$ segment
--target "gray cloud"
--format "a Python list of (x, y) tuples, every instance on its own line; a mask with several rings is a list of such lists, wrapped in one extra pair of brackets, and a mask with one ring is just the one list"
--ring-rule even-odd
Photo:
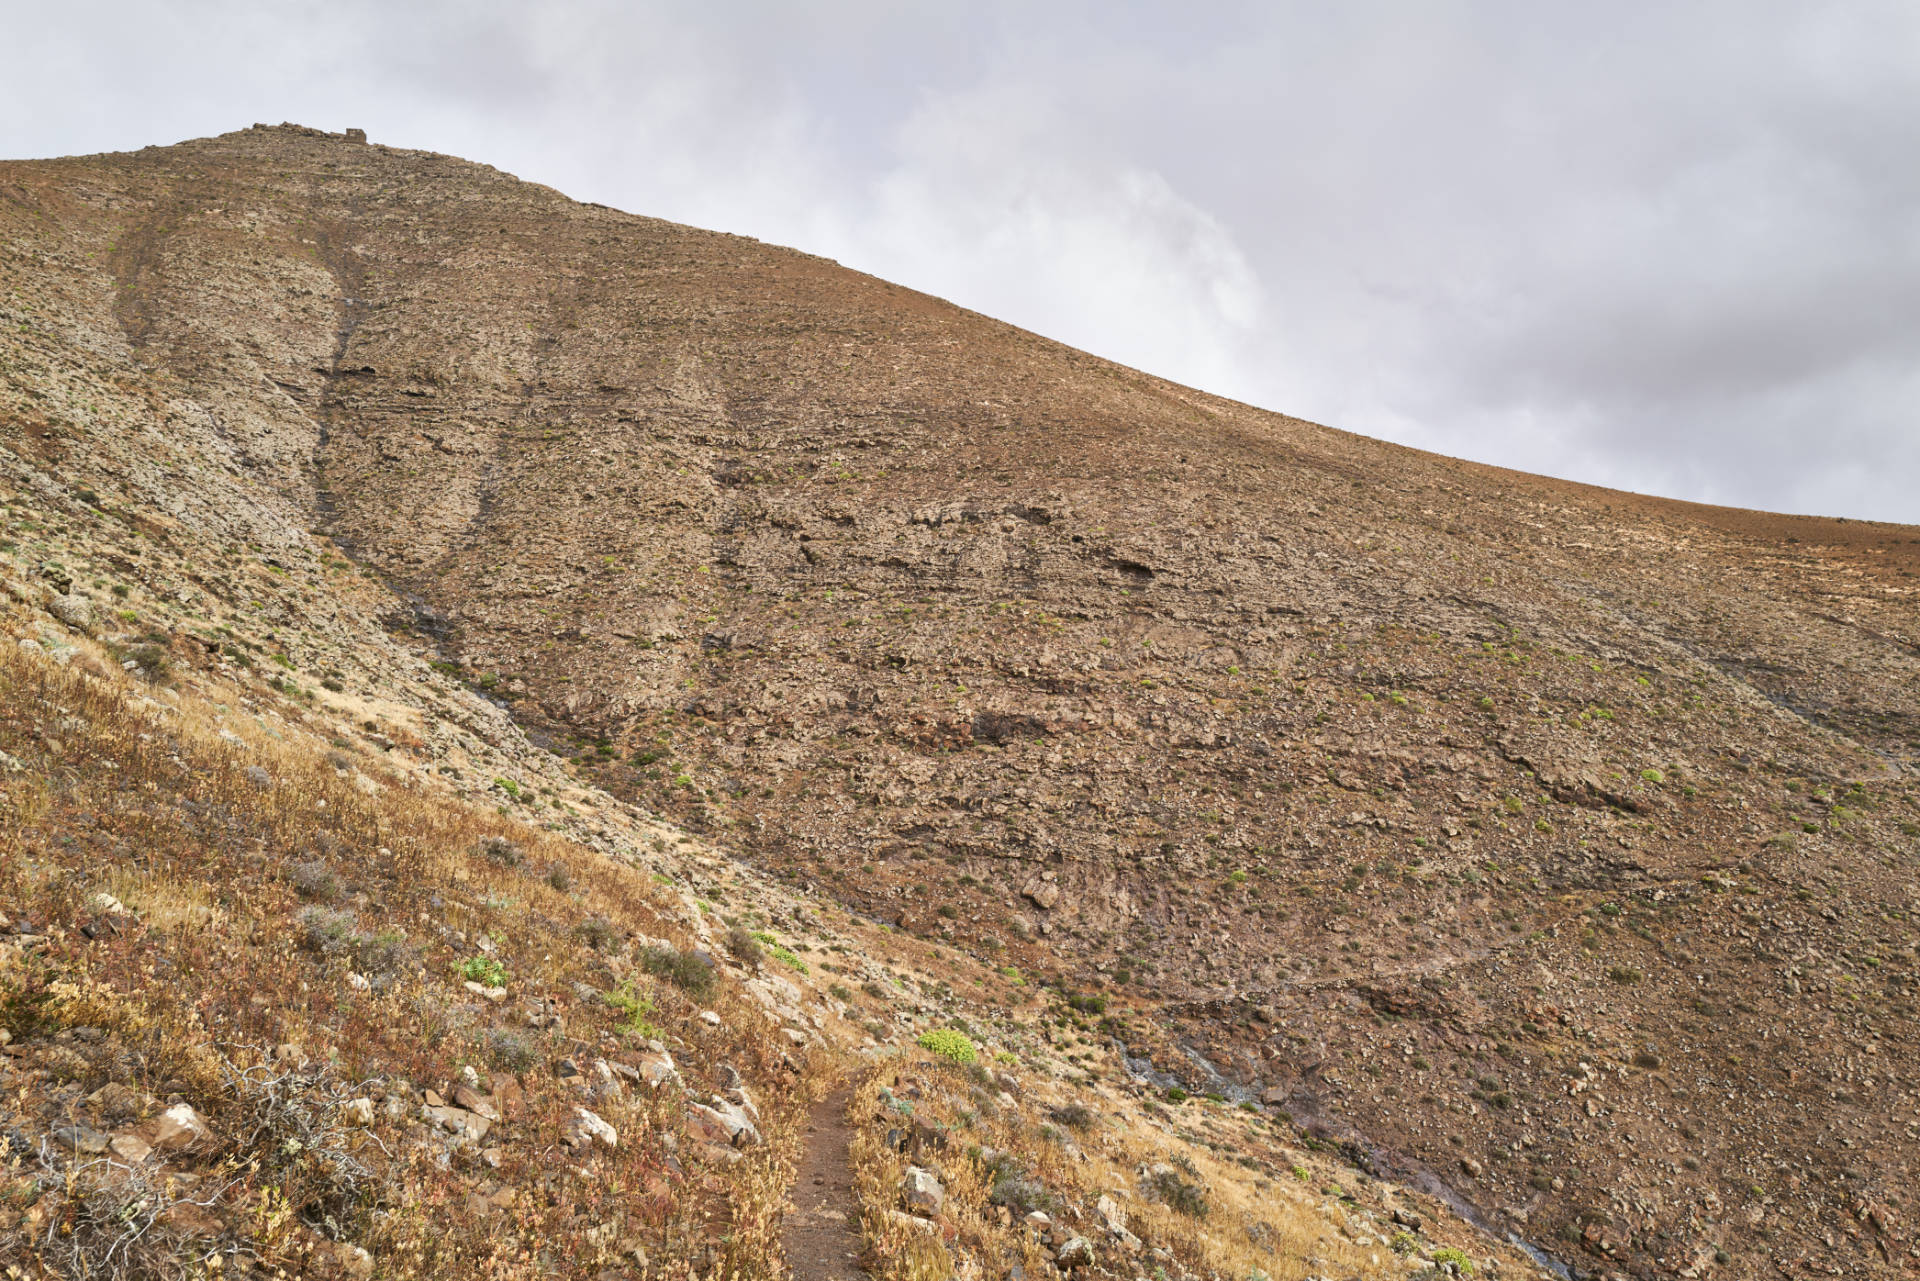
[(1520, 2), (1115, 4), (685, 3), (342, 3), (324, 8), (203, 1), (162, 6), (86, 0), (9, 15), (15, 57), (0, 91), (0, 153), (18, 156), (129, 148), (279, 119), (367, 128), (376, 140), (460, 154), (607, 204), (807, 248), (1143, 368), (1270, 407), (1439, 451), (1606, 484), (1741, 505), (1920, 521), (1920, 10), (1902, 0), (1546, 6)]

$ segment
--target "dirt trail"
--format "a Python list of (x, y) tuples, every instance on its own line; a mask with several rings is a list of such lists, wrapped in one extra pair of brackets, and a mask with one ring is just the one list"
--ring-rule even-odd
[(867, 1281), (868, 1275), (857, 1263), (860, 1246), (851, 1177), (849, 1149), (850, 1128), (845, 1117), (851, 1087), (843, 1087), (814, 1105), (808, 1121), (806, 1143), (790, 1198), (792, 1205), (783, 1224), (783, 1243), (793, 1281)]

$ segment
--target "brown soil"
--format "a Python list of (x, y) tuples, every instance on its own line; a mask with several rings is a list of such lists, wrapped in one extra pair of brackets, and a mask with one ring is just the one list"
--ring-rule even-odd
[(806, 1144), (790, 1197), (792, 1205), (783, 1227), (783, 1246), (794, 1281), (863, 1281), (869, 1275), (858, 1265), (859, 1245), (849, 1152), (850, 1128), (845, 1118), (851, 1088), (844, 1087), (815, 1104), (806, 1127)]

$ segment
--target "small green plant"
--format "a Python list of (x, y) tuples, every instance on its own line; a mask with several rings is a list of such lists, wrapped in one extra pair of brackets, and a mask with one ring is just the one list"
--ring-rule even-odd
[(483, 955), (474, 955), (460, 965), (459, 972), (464, 979), (492, 988), (504, 987), (507, 981), (507, 972), (500, 962), (494, 958)]
[(1660, 770), (1653, 768), (1648, 768), (1641, 771), (1640, 777), (1648, 783), (1659, 784), (1664, 782), (1664, 774)]
[(939, 1028), (927, 1031), (917, 1038), (916, 1045), (956, 1064), (972, 1063), (977, 1059), (977, 1051), (973, 1041), (965, 1034), (953, 1028)]
[(660, 1030), (651, 1020), (656, 1011), (655, 1003), (651, 996), (638, 992), (630, 979), (626, 980), (617, 988), (604, 994), (604, 1000), (620, 1015), (619, 1026), (622, 1032), (644, 1038), (652, 1038), (660, 1035)]
[(778, 961), (802, 974), (810, 973), (809, 965), (789, 949), (781, 945), (775, 944), (767, 948), (768, 954)]
[(1475, 1268), (1470, 1258), (1460, 1249), (1453, 1247), (1441, 1247), (1432, 1252), (1431, 1261), (1437, 1265), (1452, 1264), (1461, 1275), (1471, 1275)]

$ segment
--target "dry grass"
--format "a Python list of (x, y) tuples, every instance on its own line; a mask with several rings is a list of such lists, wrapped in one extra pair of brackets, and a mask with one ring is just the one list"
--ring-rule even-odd
[[(1094, 1243), (1094, 1275), (1130, 1277), (1163, 1268), (1167, 1276), (1261, 1277), (1284, 1281), (1327, 1275), (1361, 1278), (1404, 1278), (1410, 1265), (1403, 1252), (1429, 1253), (1436, 1245), (1405, 1235), (1393, 1246), (1392, 1225), (1321, 1190), (1355, 1173), (1284, 1145), (1289, 1132), (1246, 1113), (1225, 1110), (1205, 1142), (1187, 1142), (1137, 1099), (1106, 1091), (1084, 1092), (1059, 1081), (1024, 1081), (1022, 1097), (1008, 1105), (985, 1068), (957, 1066), (915, 1050), (877, 1064), (859, 1080), (850, 1107), (855, 1183), (867, 1242), (887, 1281), (936, 1281), (949, 1277), (995, 1276), (1016, 1262), (1040, 1276), (1052, 1252), (1022, 1221), (1029, 1208), (1043, 1209), (1069, 1232)], [(936, 1233), (903, 1216), (899, 1188), (910, 1163), (936, 1169), (948, 1193)], [(1157, 1201), (1143, 1171), (1158, 1163), (1174, 1163), (1179, 1181), (1204, 1190), (1204, 1215)], [(1103, 1194), (1121, 1206), (1137, 1248), (1104, 1229), (1093, 1208)], [(1075, 1133), (1047, 1121), (1048, 1113), (1086, 1107), (1085, 1128)], [(920, 1133), (919, 1147), (903, 1154), (887, 1142), (890, 1130), (897, 1138)], [(1308, 1180), (1263, 1172), (1276, 1160), (1309, 1173)], [(1470, 1253), (1484, 1254), (1487, 1243), (1468, 1239)]]
[[(615, 1267), (654, 1277), (765, 1277), (779, 1274), (778, 1222), (802, 1109), (832, 1064), (806, 1061), (724, 976), (700, 1002), (636, 964), (636, 935), (692, 947), (680, 907), (642, 870), (386, 774), (370, 760), (343, 777), (316, 740), (248, 725), (192, 697), (135, 708), (133, 683), (28, 656), (0, 637), (0, 747), (25, 767), (0, 779), (0, 912), (33, 924), (35, 944), (0, 948), (0, 1018), (25, 1061), (67, 1061), (75, 1090), (116, 1079), (154, 1098), (185, 1097), (210, 1118), (221, 1147), (169, 1163), (194, 1177), (193, 1208), (126, 1238), (112, 1223), (136, 1224), (166, 1197), (90, 1172), (22, 1176), (0, 1200), (0, 1254), (55, 1276), (187, 1273), (216, 1237), (267, 1266), (318, 1271), (339, 1242), (365, 1246), (385, 1277), (531, 1277)], [(769, 1141), (734, 1163), (705, 1162), (684, 1135), (679, 1091), (636, 1086), (590, 1103), (622, 1136), (617, 1151), (578, 1154), (559, 1145), (577, 1095), (553, 1075), (556, 1062), (631, 1054), (637, 1044), (599, 993), (623, 984), (648, 1003), (691, 1088), (724, 1061), (748, 1079)], [(499, 1083), (502, 1045), (522, 1053), (523, 1112), (478, 1146), (451, 1149), (419, 1123), (414, 1088), (444, 1089), (468, 1066)], [(354, 1130), (339, 1123), (341, 1102), (367, 1092), (403, 1098), (401, 1113)], [(457, 970), (477, 956), (503, 968), (510, 996), (498, 1005), (467, 992)], [(47, 1128), (61, 1097), (25, 1094), (5, 1105), (7, 1125)], [(525, 852), (514, 866), (487, 856), (486, 842), (506, 840)], [(558, 1012), (558, 1026), (523, 1025), (533, 1007)], [(272, 1046), (294, 1046), (298, 1071), (275, 1062)], [(101, 894), (125, 904), (130, 916), (104, 914)], [(720, 1014), (717, 1030), (696, 1018), (703, 1007)], [(484, 1201), (510, 1193), (510, 1212)]]

